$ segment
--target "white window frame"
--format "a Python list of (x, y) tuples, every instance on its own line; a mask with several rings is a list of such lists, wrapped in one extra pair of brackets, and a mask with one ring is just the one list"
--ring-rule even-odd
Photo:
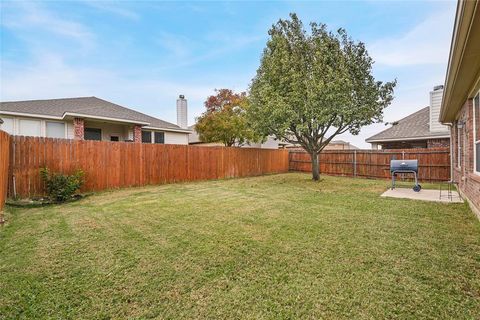
[[(45, 137), (45, 122), (43, 119), (31, 118), (23, 117), (19, 117), (16, 119), (15, 130), (15, 135), (23, 136), (28, 137)], [(39, 123), (39, 127), (40, 131), (38, 135), (29, 136), (22, 133), (20, 129), (21, 129), (21, 123), (22, 119), (24, 121), (34, 121)]]
[(67, 127), (68, 127), (67, 123), (63, 122), (64, 121), (59, 121), (51, 120), (47, 119), (46, 121), (45, 119), (45, 126), (44, 137), (47, 137), (47, 128), (48, 122), (57, 123), (63, 123), (64, 125), (64, 134), (63, 139), (66, 139), (68, 135), (68, 131)]
[(461, 169), (460, 168), (462, 167), (461, 162), (462, 156), (461, 158), (462, 148), (462, 139), (461, 141), (462, 135), (461, 135), (463, 127), (461, 128), (458, 124), (462, 121), (460, 120), (458, 121), (457, 122), (457, 144), (457, 168)]
[[(154, 138), (154, 136), (153, 131), (149, 130), (142, 130), (142, 132), (146, 132), (150, 132), (150, 136), (151, 140), (149, 143), (147, 142), (140, 141), (142, 142), (140, 143), (150, 144), (154, 143), (152, 139)], [(142, 134), (143, 137), (143, 133)]]
[[(151, 136), (151, 140), (150, 144), (159, 144), (161, 143), (156, 143), (155, 140), (155, 134), (156, 132), (160, 132), (164, 134), (164, 140), (163, 144), (167, 144), (165, 142), (165, 131), (148, 130), (143, 130), (141, 131), (150, 132)], [(144, 143), (143, 141), (142, 143)]]
[[(155, 144), (165, 144), (165, 132), (163, 131), (152, 131), (152, 143)], [(155, 140), (155, 134), (156, 132), (161, 133), (163, 133), (163, 138), (164, 142), (162, 143), (156, 143)]]
[[(473, 167), (473, 171), (476, 175), (480, 175), (480, 171), (476, 171), (476, 166), (477, 156), (480, 157), (480, 155), (477, 155), (477, 147), (476, 149), (477, 144), (480, 144), (480, 140), (475, 140), (477, 136), (477, 130), (480, 130), (480, 128), (476, 128), (476, 122), (475, 105), (475, 101), (478, 96), (478, 99), (480, 104), (480, 91), (474, 96), (472, 105), (473, 109), (473, 136), (473, 152), (474, 156)], [(479, 109), (480, 109), (480, 105), (479, 104)]]
[(118, 142), (121, 142), (122, 141), (122, 137), (123, 137), (121, 134), (117, 133), (110, 133), (109, 135), (109, 139), (108, 141), (112, 142), (111, 138), (114, 137), (118, 137)]

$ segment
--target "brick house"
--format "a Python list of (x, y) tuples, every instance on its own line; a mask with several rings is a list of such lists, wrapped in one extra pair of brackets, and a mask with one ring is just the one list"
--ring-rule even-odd
[(152, 143), (179, 144), (188, 144), (188, 135), (190, 131), (187, 127), (187, 100), (181, 95), (177, 102), (177, 124), (170, 123), (165, 121), (113, 103), (96, 97), (87, 97), (41, 100), (0, 102), (0, 116), (3, 120), (3, 124), (0, 124), (1, 129), (13, 135), (33, 136), (83, 140), (116, 141)]
[(451, 129), (452, 151), (452, 178), (458, 185), (461, 193), (468, 201), (474, 211), (480, 219), (480, 6), (478, 1), (458, 1), (456, 15), (452, 39), (442, 104), (439, 118), (442, 123), (450, 125)]
[(443, 90), (443, 86), (436, 86), (430, 93), (430, 106), (424, 108), (400, 120), (393, 122), (389, 128), (365, 140), (372, 145), (372, 149), (398, 149), (421, 148), (428, 148), (449, 147), (450, 143), (450, 135), (449, 128), (438, 121), (438, 117), (441, 105)]

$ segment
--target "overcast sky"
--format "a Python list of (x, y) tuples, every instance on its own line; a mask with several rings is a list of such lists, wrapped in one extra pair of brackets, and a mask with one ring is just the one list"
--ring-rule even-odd
[[(356, 40), (363, 41), (375, 61), (374, 74), (378, 81), (398, 80), (394, 103), (385, 111), (385, 122), (397, 120), (429, 104), (429, 92), (434, 86), (444, 82), (456, 5), (455, 1), (394, 2), (390, 1), (282, 2), (160, 2), (154, 1), (132, 2), (85, 1), (81, 2), (11, 2), (1, 1), (0, 95), (1, 101), (88, 96), (96, 96), (172, 122), (176, 122), (175, 100), (179, 94), (184, 94), (189, 101), (189, 125), (203, 110), (203, 100), (217, 88), (231, 88), (238, 91), (246, 90), (259, 65), (260, 57), (268, 36), (268, 29), (280, 18), (287, 18), (290, 12), (296, 12), (306, 25), (311, 21), (326, 23), (332, 31), (342, 26)], [(347, 135), (340, 137), (360, 147), (370, 147), (363, 140), (384, 129), (385, 124), (376, 124), (363, 129), (360, 135), (354, 137)]]

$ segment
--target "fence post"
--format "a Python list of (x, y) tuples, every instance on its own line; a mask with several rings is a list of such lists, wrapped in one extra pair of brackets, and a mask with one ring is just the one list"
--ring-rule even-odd
[(355, 178), (357, 175), (357, 163), (356, 158), (357, 152), (358, 151), (354, 150), (353, 159), (353, 172), (355, 174), (353, 174)]
[(402, 151), (402, 160), (406, 159), (405, 158), (405, 151)]

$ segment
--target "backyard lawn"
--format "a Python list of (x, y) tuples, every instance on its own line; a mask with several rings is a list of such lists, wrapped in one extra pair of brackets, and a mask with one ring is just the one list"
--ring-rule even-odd
[(480, 319), (480, 223), (465, 204), (444, 204), (379, 197), (389, 182), (323, 176), (320, 183), (311, 182), (309, 174), (289, 173), (261, 177), (134, 188), (100, 193), (70, 204), (27, 209), (7, 208), (7, 224), (0, 229), (0, 318), (53, 318), (57, 319), (160, 318), (313, 318), (378, 319), (383, 318)]

